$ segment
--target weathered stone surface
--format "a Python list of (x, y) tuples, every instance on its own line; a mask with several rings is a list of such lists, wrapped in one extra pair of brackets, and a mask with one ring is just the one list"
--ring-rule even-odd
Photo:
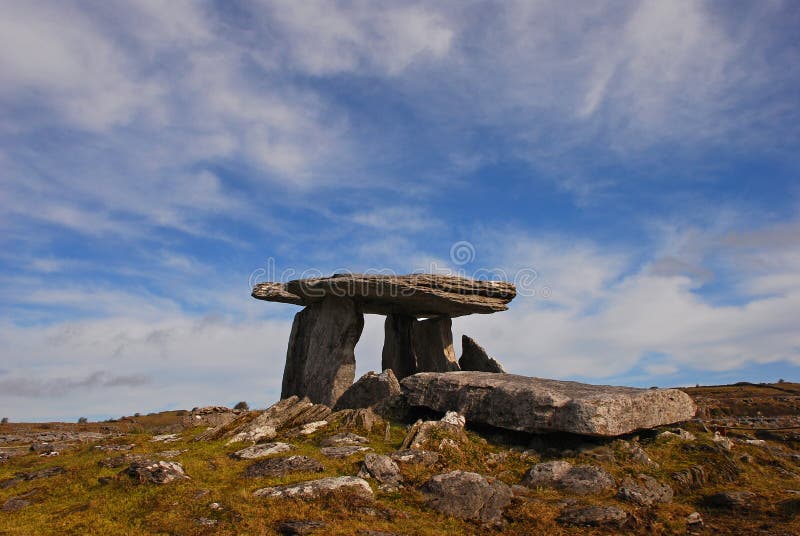
[(458, 361), (460, 369), (464, 371), (477, 371), (499, 373), (505, 373), (505, 371), (499, 362), (489, 356), (483, 347), (471, 338), (466, 335), (462, 335), (462, 355)]
[(362, 376), (341, 395), (334, 406), (334, 410), (366, 408), (378, 403), (391, 396), (398, 395), (401, 391), (399, 383), (395, 375), (391, 369), (387, 369), (379, 374), (371, 371)]
[(137, 461), (132, 463), (127, 469), (123, 470), (121, 474), (129, 476), (133, 480), (139, 483), (167, 484), (176, 481), (190, 479), (185, 473), (181, 464), (173, 461), (145, 461), (141, 462)]
[(330, 436), (322, 440), (321, 446), (325, 447), (347, 445), (357, 445), (369, 443), (368, 439), (362, 436), (349, 432), (347, 433), (341, 433)]
[(259, 497), (276, 498), (290, 498), (313, 499), (336, 492), (348, 493), (363, 499), (373, 500), (374, 495), (368, 483), (360, 478), (348, 476), (332, 477), (287, 485), (264, 488), (255, 491), (254, 495)]
[(597, 506), (573, 505), (565, 508), (557, 519), (559, 523), (572, 526), (615, 527), (621, 527), (627, 520), (627, 513), (623, 510), (614, 506)]
[(423, 274), (415, 274), (394, 276), (373, 274), (342, 274), (329, 277), (295, 280), (285, 283), (262, 283), (255, 286), (251, 295), (257, 299), (302, 305), (308, 305), (322, 301), (326, 296), (347, 297), (357, 302), (362, 313), (401, 314), (418, 317), (430, 317), (440, 315), (453, 317), (475, 313), (490, 313), (506, 310), (508, 304), (517, 294), (513, 284), (496, 281), (483, 281), (455, 276)]
[(658, 503), (668, 503), (672, 501), (673, 495), (673, 490), (666, 484), (660, 482), (651, 476), (640, 474), (634, 478), (630, 477), (625, 477), (617, 495), (620, 499), (634, 503), (640, 506), (652, 506)]
[(341, 459), (346, 458), (359, 453), (371, 450), (373, 450), (369, 447), (354, 445), (344, 445), (340, 446), (324, 447), (319, 450), (322, 454), (328, 457)]
[(324, 471), (324, 467), (321, 463), (314, 459), (309, 457), (296, 455), (287, 457), (275, 457), (257, 461), (249, 466), (245, 470), (244, 475), (249, 478), (260, 477), (284, 476), (291, 473), (302, 472), (320, 472)]
[(361, 478), (373, 478), (382, 484), (389, 485), (396, 485), (401, 482), (402, 478), (399, 467), (391, 457), (385, 455), (373, 454), (367, 454), (360, 470), (357, 476)]
[(436, 452), (416, 449), (406, 449), (396, 451), (390, 454), (391, 459), (398, 463), (419, 464), (425, 466), (430, 466), (436, 463), (439, 459), (440, 455)]
[(463, 519), (488, 523), (498, 520), (502, 514), (504, 508), (510, 503), (512, 495), (510, 488), (499, 480), (488, 478), (476, 473), (463, 471), (454, 471), (434, 476), (423, 485), (422, 490), (426, 497), (426, 503), (432, 508), (443, 513)]
[(363, 329), (364, 323), (363, 315), (356, 310), (356, 303), (349, 299), (329, 296), (323, 300), (308, 306), (295, 316), (290, 336), (283, 379), (281, 398), (287, 398), (293, 395), (308, 397), (311, 401), (333, 407), (338, 398), (352, 385), (355, 373), (355, 360), (354, 349)]
[(230, 456), (237, 459), (257, 459), (269, 456), (275, 454), (287, 452), (296, 448), (292, 445), (287, 443), (278, 442), (253, 445), (233, 453)]
[(678, 390), (670, 389), (640, 389), (625, 387), (598, 386), (571, 382), (526, 377), (517, 375), (462, 371), (447, 373), (419, 373), (401, 380), (401, 385), (407, 402), (413, 406), (422, 406), (439, 411), (458, 411), (470, 422), (481, 423), (514, 430), (532, 432), (557, 431), (598, 436), (617, 436), (637, 430), (688, 420), (693, 417), (696, 407), (688, 395)]

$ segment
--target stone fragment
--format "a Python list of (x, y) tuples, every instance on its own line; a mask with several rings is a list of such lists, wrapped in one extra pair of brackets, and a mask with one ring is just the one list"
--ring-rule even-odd
[(466, 335), (462, 335), (462, 355), (458, 362), (460, 369), (466, 371), (477, 371), (499, 373), (506, 373), (500, 363), (488, 356), (484, 348), (471, 338)]
[(275, 498), (288, 498), (315, 499), (336, 492), (348, 493), (360, 498), (369, 500), (373, 499), (374, 495), (368, 483), (360, 478), (349, 476), (340, 476), (308, 481), (295, 484), (263, 488), (255, 491), (254, 495), (258, 497)]
[(664, 431), (659, 433), (658, 436), (660, 438), (667, 438), (665, 439), (677, 438), (681, 440), (690, 442), (697, 440), (693, 433), (687, 431), (680, 428), (675, 428), (675, 429)]
[(527, 471), (522, 480), (521, 484), (532, 488), (541, 487), (552, 487), (563, 478), (572, 467), (572, 464), (563, 460), (555, 460), (537, 464), (533, 466)]
[(621, 499), (642, 506), (648, 507), (660, 503), (671, 503), (673, 496), (673, 491), (669, 485), (660, 482), (651, 476), (640, 474), (634, 478), (630, 477), (625, 477), (617, 495)]
[(741, 490), (734, 490), (715, 493), (705, 497), (703, 502), (708, 506), (724, 509), (738, 510), (739, 509), (749, 509), (756, 498), (756, 494), (752, 492)]
[(463, 471), (454, 471), (447, 473), (433, 476), (423, 485), (422, 490), (426, 498), (426, 505), (442, 513), (463, 519), (490, 523), (499, 520), (503, 511), (510, 503), (512, 496), (510, 488), (498, 479), (488, 478), (476, 473)]
[(325, 447), (345, 445), (356, 445), (369, 443), (368, 439), (362, 436), (352, 433), (341, 433), (322, 439), (321, 446)]
[(113, 444), (111, 445), (95, 445), (94, 449), (107, 452), (112, 451), (128, 451), (133, 449), (137, 445), (133, 444)]
[(277, 523), (276, 526), (278, 533), (284, 536), (305, 536), (325, 528), (327, 526), (324, 522), (316, 520), (284, 520)]
[(157, 435), (152, 437), (151, 442), (162, 442), (167, 443), (172, 442), (176, 442), (180, 440), (179, 434), (172, 433), (170, 434), (165, 434)]
[(194, 519), (194, 521), (197, 525), (202, 526), (214, 526), (218, 524), (220, 522), (216, 519), (204, 517), (199, 517)]
[(308, 306), (296, 314), (291, 331), (283, 378), (281, 398), (287, 398), (293, 395), (308, 397), (312, 402), (324, 404), (331, 408), (353, 382), (355, 371), (355, 360), (354, 349), (363, 329), (364, 323), (363, 314), (357, 311), (355, 302), (349, 299), (329, 295), (323, 300)]
[(359, 453), (372, 450), (370, 447), (353, 445), (346, 445), (342, 446), (324, 447), (319, 450), (325, 456), (340, 459), (346, 458)]
[(508, 309), (506, 304), (516, 296), (516, 290), (513, 284), (499, 281), (483, 281), (456, 276), (432, 274), (391, 275), (369, 274), (338, 274), (331, 277), (295, 280), (285, 284), (275, 283), (262, 283), (255, 286), (252, 293), (253, 298), (302, 305), (316, 303), (329, 296), (346, 297), (356, 302), (363, 313), (387, 314), (403, 314), (416, 317), (430, 317), (442, 315), (453, 317), (475, 313), (491, 313)]
[(245, 470), (244, 475), (249, 478), (262, 477), (284, 476), (288, 474), (300, 472), (320, 472), (324, 471), (324, 466), (315, 459), (305, 456), (296, 455), (287, 457), (275, 457), (257, 461), (249, 466)]
[(719, 447), (724, 451), (728, 451), (732, 450), (734, 444), (732, 440), (729, 438), (721, 435), (717, 432), (715, 432), (713, 438), (712, 436), (712, 441)]
[(438, 461), (440, 456), (438, 453), (431, 451), (415, 449), (405, 449), (396, 451), (390, 454), (391, 459), (398, 463), (409, 464), (419, 464), (425, 466), (429, 466), (433, 465)]
[(627, 520), (627, 513), (623, 510), (614, 506), (599, 506), (574, 505), (566, 507), (556, 520), (561, 524), (571, 526), (612, 527), (620, 528)]
[(578, 465), (571, 468), (557, 483), (557, 487), (571, 493), (583, 495), (601, 493), (615, 486), (615, 482), (612, 476), (603, 469), (599, 467), (588, 465)]
[(388, 368), (379, 374), (371, 371), (367, 373), (360, 378), (341, 395), (334, 406), (334, 410), (365, 408), (372, 406), (391, 396), (397, 395), (401, 392), (399, 383), (392, 370)]
[(172, 461), (135, 461), (127, 469), (123, 470), (121, 474), (126, 475), (136, 482), (139, 483), (167, 484), (176, 481), (189, 479), (180, 463)]
[(0, 489), (5, 489), (13, 486), (21, 482), (30, 481), (54, 477), (66, 473), (66, 470), (60, 466), (53, 466), (34, 471), (17, 473), (11, 478), (0, 481)]
[(453, 410), (465, 416), (468, 421), (514, 430), (530, 432), (556, 431), (598, 436), (617, 436), (637, 430), (688, 420), (693, 417), (696, 409), (690, 397), (682, 391), (671, 389), (641, 389), (625, 387), (597, 386), (571, 382), (533, 378), (509, 374), (461, 371), (448, 373), (419, 373), (401, 380), (401, 385), (408, 403), (413, 406), (422, 406), (441, 412)]
[(267, 443), (254, 445), (235, 452), (231, 454), (231, 457), (238, 459), (257, 459), (269, 456), (274, 454), (286, 452), (294, 449), (294, 446), (286, 443), (278, 442), (273, 443)]
[(382, 484), (391, 485), (397, 485), (401, 482), (402, 478), (399, 468), (392, 458), (386, 455), (372, 454), (367, 454), (358, 475), (361, 478), (373, 478)]
[(701, 514), (698, 512), (693, 512), (686, 517), (687, 529), (692, 531), (702, 529), (704, 524)]
[(304, 424), (299, 427), (289, 431), (285, 434), (291, 437), (296, 436), (306, 435), (310, 435), (327, 426), (329, 421), (323, 420), (321, 421), (315, 421)]

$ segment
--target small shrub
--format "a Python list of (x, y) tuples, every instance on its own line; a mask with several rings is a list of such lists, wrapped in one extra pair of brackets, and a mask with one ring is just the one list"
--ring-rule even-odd
[(247, 402), (245, 401), (240, 401), (235, 405), (233, 409), (236, 410), (241, 410), (245, 411), (249, 410), (249, 406)]
[(134, 417), (141, 417), (141, 413), (138, 412), (134, 414)]
[(0, 424), (8, 424), (9, 420), (7, 417), (3, 417), (1, 421), (0, 419)]
[(80, 424), (84, 424), (88, 423), (88, 419), (85, 417), (80, 417), (77, 422)]

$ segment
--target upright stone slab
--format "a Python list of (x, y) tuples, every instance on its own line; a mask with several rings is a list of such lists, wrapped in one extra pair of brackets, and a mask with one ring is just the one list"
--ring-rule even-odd
[(416, 356), (417, 368), (418, 372), (447, 372), (460, 370), (454, 354), (452, 332), (452, 320), (448, 317), (436, 317), (415, 322), (412, 326), (412, 342)]
[(391, 314), (386, 316), (385, 327), (385, 338), (382, 353), (382, 370), (391, 369), (398, 380), (417, 372), (417, 360), (412, 342), (412, 325), (417, 322), (416, 318), (403, 314)]
[(483, 347), (466, 335), (462, 335), (462, 355), (458, 362), (461, 370), (468, 371), (475, 371), (501, 373), (505, 372), (499, 362), (489, 356)]
[(357, 311), (355, 302), (347, 298), (328, 296), (319, 303), (311, 304), (297, 314), (292, 327), (284, 372), (281, 397), (286, 398), (293, 395), (306, 396), (313, 402), (333, 406), (338, 398), (353, 382), (355, 371), (355, 361), (354, 348), (360, 337), (364, 324), (363, 315)]

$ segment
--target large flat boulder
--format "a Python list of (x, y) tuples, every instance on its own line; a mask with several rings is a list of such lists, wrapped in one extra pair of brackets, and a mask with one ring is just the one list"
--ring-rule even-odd
[(673, 389), (642, 389), (627, 387), (602, 386), (497, 373), (462, 371), (445, 373), (419, 373), (403, 379), (400, 384), (407, 402), (412, 406), (420, 406), (443, 412), (456, 411), (465, 417), (468, 422), (481, 423), (512, 430), (532, 432), (564, 432), (596, 436), (617, 436), (635, 431), (690, 420), (694, 415), (697, 407), (685, 392)]
[(328, 296), (349, 298), (357, 302), (361, 313), (388, 314), (402, 314), (418, 317), (447, 316), (453, 317), (476, 313), (490, 313), (506, 310), (507, 304), (517, 295), (514, 284), (498, 281), (485, 281), (449, 275), (423, 274), (395, 275), (369, 274), (339, 274), (335, 276), (294, 280), (287, 283), (266, 282), (258, 284), (253, 288), (252, 295), (256, 299), (307, 306), (321, 301)]

